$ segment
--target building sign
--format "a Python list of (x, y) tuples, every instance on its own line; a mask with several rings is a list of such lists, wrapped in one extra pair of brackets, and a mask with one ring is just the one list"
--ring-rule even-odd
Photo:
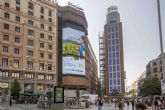
[(4, 83), (0, 82), (0, 88), (8, 88), (9, 87), (8, 83)]
[(62, 87), (54, 86), (54, 103), (64, 103), (64, 88)]
[(61, 73), (66, 74), (81, 75), (85, 75), (85, 41), (84, 39), (85, 33), (81, 31), (68, 27), (67, 28), (63, 28), (63, 45), (62, 43), (63, 56), (62, 61), (63, 59), (63, 64), (62, 69), (63, 67), (63, 72)]
[(72, 3), (68, 2), (68, 6), (70, 6), (80, 11), (84, 11), (84, 10), (76, 5), (75, 5)]

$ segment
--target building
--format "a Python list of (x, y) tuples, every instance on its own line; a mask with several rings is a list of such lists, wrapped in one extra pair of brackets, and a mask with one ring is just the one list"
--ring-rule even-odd
[(22, 88), (21, 93), (29, 93), (33, 94), (38, 93), (45, 93), (50, 88), (57, 84), (57, 53), (57, 18), (57, 3), (54, 2), (54, 0), (0, 0), (0, 71), (0, 78), (1, 86), (3, 85), (2, 89), (2, 93), (10, 94), (9, 90), (14, 79), (18, 79)]
[[(104, 78), (105, 92), (106, 94), (110, 94), (114, 91), (116, 91), (121, 94), (120, 95), (124, 96), (125, 90), (125, 79), (124, 64), (123, 47), (123, 40), (122, 27), (122, 23), (120, 20), (120, 16), (118, 12), (118, 10), (116, 6), (112, 6), (108, 8), (108, 12), (106, 18), (106, 23), (104, 27), (104, 35), (103, 39), (104, 43), (104, 49), (106, 49), (102, 52), (105, 52), (105, 60), (101, 60), (104, 61), (99, 65), (105, 64), (105, 67), (104, 72), (105, 70)], [(101, 43), (100, 47), (102, 45)], [(101, 49), (100, 51), (102, 51)]]
[(165, 72), (165, 67), (164, 65), (163, 67), (162, 69), (162, 64), (163, 66), (165, 62), (165, 58), (164, 60), (165, 56), (165, 52), (163, 55), (163, 60), (162, 62), (161, 54), (155, 59), (152, 60), (147, 64), (146, 69), (146, 77), (158, 77), (159, 79), (163, 79), (163, 71), (162, 70), (164, 69)]
[(71, 3), (68, 3), (68, 6), (63, 6), (65, 7), (58, 6), (58, 38), (59, 46), (58, 44), (59, 50), (59, 55), (58, 57), (59, 61), (59, 65), (62, 65), (58, 67), (59, 73), (58, 71), (59, 75), (58, 79), (60, 85), (64, 86), (65, 91), (64, 89), (65, 96), (70, 97), (75, 97), (76, 95), (76, 90), (80, 90), (80, 95), (87, 93), (96, 93), (97, 91), (98, 74), (97, 61), (94, 53), (87, 36), (88, 34), (87, 28), (88, 26), (86, 18), (82, 8), (78, 7)]

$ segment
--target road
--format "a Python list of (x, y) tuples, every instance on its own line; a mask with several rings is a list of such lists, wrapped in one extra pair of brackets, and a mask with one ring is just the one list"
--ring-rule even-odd
[[(31, 104), (26, 105), (24, 104), (16, 104), (11, 106), (13, 107), (11, 107), (6, 104), (2, 104), (4, 105), (0, 105), (0, 110), (48, 110), (48, 109), (39, 109), (35, 106), (37, 105)], [(113, 106), (115, 105), (109, 104), (104, 104), (103, 108), (101, 109), (104, 110), (119, 110)], [(97, 106), (93, 105), (94, 106), (90, 106), (90, 108), (80, 109), (64, 109), (67, 110), (97, 110)], [(132, 110), (131, 107), (127, 107), (127, 105), (124, 110)], [(50, 108), (49, 110), (52, 110)]]

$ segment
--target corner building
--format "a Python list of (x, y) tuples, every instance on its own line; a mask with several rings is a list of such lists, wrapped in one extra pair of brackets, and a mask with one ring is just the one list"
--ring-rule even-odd
[(0, 71), (0, 82), (7, 86), (2, 87), (2, 93), (6, 93), (5, 90), (9, 94), (9, 90), (14, 79), (18, 79), (20, 83), (22, 88), (21, 93), (33, 93), (31, 94), (40, 93), (44, 93), (57, 84), (56, 76), (57, 74), (57, 34), (56, 30), (57, 22), (57, 12), (56, 7), (57, 9), (57, 4), (52, 0), (0, 0)]
[[(87, 93), (97, 93), (98, 76), (97, 67), (97, 61), (94, 53), (87, 36), (88, 34), (87, 28), (88, 26), (85, 16), (84, 12), (72, 6), (68, 6), (60, 7), (59, 5), (58, 10), (58, 35), (59, 41), (58, 39), (59, 45), (58, 44), (59, 50), (59, 57), (58, 55), (59, 62), (59, 66), (58, 70), (59, 70), (58, 74), (59, 74), (58, 78), (59, 80), (58, 84), (64, 86), (65, 90), (65, 96), (68, 97), (74, 97), (77, 95), (75, 94), (76, 90), (80, 90), (80, 95)], [(85, 46), (84, 50), (80, 47)], [(83, 44), (82, 46), (82, 42), (83, 40)]]
[(120, 16), (117, 10), (118, 10), (116, 6), (110, 6), (112, 7), (108, 8), (108, 13), (106, 17), (106, 23), (104, 27), (104, 34), (105, 58), (105, 68), (106, 68), (104, 77), (105, 89), (106, 94), (110, 94), (115, 91), (116, 91), (121, 94), (120, 95), (124, 96), (125, 90), (125, 84), (124, 79), (125, 81), (124, 64), (123, 47), (123, 39), (122, 28), (122, 24), (120, 20)]

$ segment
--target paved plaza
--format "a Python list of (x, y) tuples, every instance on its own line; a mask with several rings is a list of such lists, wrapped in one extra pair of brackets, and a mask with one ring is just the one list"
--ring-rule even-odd
[[(5, 104), (1, 104), (0, 106), (0, 110), (52, 110), (50, 109), (38, 109), (36, 106), (36, 104), (25, 104), (27, 105), (23, 104), (15, 104), (11, 106), (13, 107), (8, 106), (10, 105)], [(113, 104), (104, 104), (103, 108), (101, 109), (104, 110), (117, 110), (119, 109), (115, 108)], [(93, 105), (91, 105), (90, 108), (80, 109), (65, 109), (68, 110), (97, 110), (97, 106)], [(132, 110), (131, 107), (127, 107), (127, 105), (124, 110)]]

